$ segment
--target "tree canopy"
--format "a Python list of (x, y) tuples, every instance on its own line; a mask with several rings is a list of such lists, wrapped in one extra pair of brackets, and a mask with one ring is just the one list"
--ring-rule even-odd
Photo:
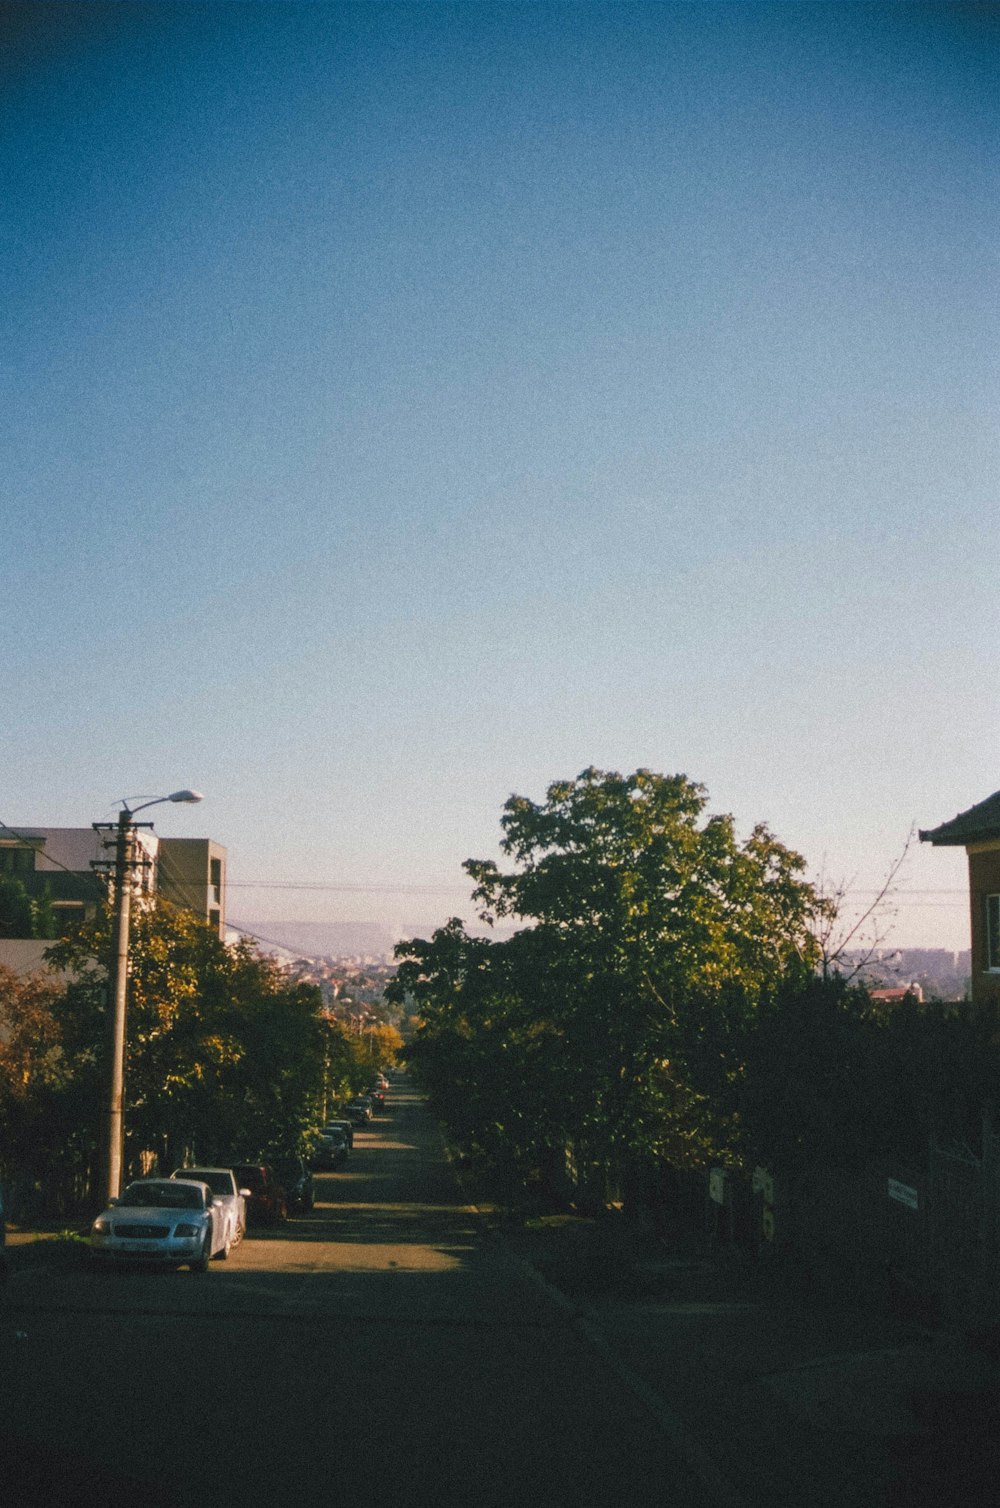
[[(307, 1150), (310, 1132), (334, 1103), (367, 1088), (374, 1068), (392, 1060), (399, 1038), (391, 1028), (372, 1029), (362, 1037), (331, 1017), (317, 986), (297, 981), (245, 939), (230, 947), (197, 915), (161, 901), (134, 909), (131, 922), (125, 1098), (126, 1161), (137, 1169), (140, 1159), (155, 1156), (166, 1171), (192, 1156), (203, 1162), (235, 1158), (252, 1160), (273, 1150)], [(107, 1082), (108, 963), (111, 955), (112, 918), (106, 910), (46, 950), (51, 970), (21, 980), (0, 969), (0, 1175), (12, 1173), (43, 1187), (53, 1203), (71, 1206), (83, 1196), (95, 1170), (101, 1105)]]
[(506, 939), (470, 934), (456, 917), (431, 937), (399, 944), (394, 994), (418, 1019), (408, 1054), (459, 1147), (519, 1181), (533, 1173), (570, 1176), (574, 1190), (602, 1200), (632, 1172), (638, 1187), (651, 1166), (692, 1171), (717, 1163), (771, 1166), (792, 1177), (824, 1166), (856, 1171), (880, 1158), (919, 1159), (932, 1136), (974, 1147), (1000, 1071), (1000, 1025), (994, 1008), (914, 1000), (889, 1009), (828, 967), (831, 904), (803, 877), (804, 861), (760, 823), (741, 842), (731, 816), (708, 814), (705, 789), (682, 775), (663, 777), (642, 769), (628, 776), (588, 768), (575, 780), (552, 784), (541, 803), (513, 795), (503, 808), (501, 850), (512, 864), (468, 860), (482, 922), (521, 922)]
[(606, 1170), (631, 1153), (665, 1148), (694, 1162), (716, 1155), (727, 1134), (678, 1068), (693, 1002), (736, 988), (746, 1009), (789, 973), (809, 974), (818, 958), (815, 930), (825, 902), (803, 877), (804, 861), (760, 823), (740, 842), (731, 816), (706, 814), (707, 792), (684, 775), (661, 776), (643, 768), (628, 776), (589, 768), (574, 780), (551, 784), (542, 803), (513, 795), (503, 807), (501, 849), (514, 863), (506, 872), (489, 859), (466, 862), (483, 922), (513, 917), (527, 924), (506, 941), (473, 939), (456, 919), (430, 939), (398, 946), (397, 998), (415, 1000), (422, 1018), (411, 1054), (470, 1140), (525, 1163), (570, 1149), (579, 1166)]

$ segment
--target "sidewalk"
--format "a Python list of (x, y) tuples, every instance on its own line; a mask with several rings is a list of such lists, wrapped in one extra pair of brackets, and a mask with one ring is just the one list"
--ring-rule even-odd
[[(913, 1508), (934, 1502), (936, 1508), (985, 1508), (1000, 1501), (995, 1451), (1000, 1364), (956, 1331), (919, 1329), (865, 1304), (830, 1306), (792, 1294), (769, 1273), (734, 1259), (732, 1252), (705, 1252), (637, 1261), (635, 1291), (602, 1295), (562, 1293), (561, 1303), (620, 1380), (655, 1416), (693, 1467), (717, 1508)], [(931, 1412), (940, 1416), (930, 1429), (926, 1422)], [(535, 1269), (546, 1283), (545, 1263)]]

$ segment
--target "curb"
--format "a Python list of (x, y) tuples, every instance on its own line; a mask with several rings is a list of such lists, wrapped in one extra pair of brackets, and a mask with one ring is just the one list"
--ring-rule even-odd
[(657, 1393), (645, 1383), (617, 1354), (600, 1327), (595, 1311), (588, 1306), (577, 1304), (553, 1285), (525, 1258), (515, 1253), (510, 1253), (529, 1279), (558, 1307), (568, 1315), (571, 1325), (646, 1409), (672, 1447), (683, 1460), (715, 1508), (750, 1508), (749, 1502), (719, 1469), (712, 1457), (693, 1437), (681, 1419)]
[[(712, 1457), (693, 1437), (680, 1418), (659, 1395), (622, 1361), (601, 1329), (596, 1312), (590, 1306), (576, 1302), (548, 1281), (528, 1259), (513, 1251), (504, 1242), (508, 1254), (524, 1273), (568, 1319), (570, 1324), (648, 1412), (664, 1436), (697, 1480), (713, 1508), (752, 1508), (749, 1502), (719, 1469)], [(488, 1233), (504, 1235), (491, 1224), (487, 1214), (470, 1197), (469, 1191), (447, 1141), (442, 1138), (446, 1157), (464, 1199), (465, 1209), (477, 1219)]]

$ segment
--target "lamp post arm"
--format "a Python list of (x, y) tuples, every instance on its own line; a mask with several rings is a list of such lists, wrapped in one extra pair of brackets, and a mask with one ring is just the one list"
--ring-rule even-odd
[(123, 815), (133, 816), (138, 812), (154, 805), (166, 802), (177, 803), (196, 803), (203, 800), (202, 793), (189, 789), (183, 789), (165, 796), (144, 801), (140, 805), (129, 810), (127, 804), (123, 801)]

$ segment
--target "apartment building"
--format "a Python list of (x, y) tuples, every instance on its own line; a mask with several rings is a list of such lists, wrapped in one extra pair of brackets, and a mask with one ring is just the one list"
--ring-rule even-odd
[[(73, 924), (90, 916), (108, 895), (108, 868), (114, 869), (114, 826), (82, 828), (47, 828), (26, 826), (0, 827), (0, 878), (17, 880), (29, 900), (46, 900), (52, 914), (56, 936), (64, 934)], [(158, 838), (150, 826), (137, 825), (133, 832), (138, 862), (133, 871), (133, 885), (139, 897), (155, 894), (198, 915), (223, 936), (225, 924), (226, 848), (208, 838)], [(22, 944), (30, 940), (35, 953), (44, 950), (44, 940), (18, 936), (17, 918), (8, 918), (0, 945), (0, 962), (6, 962), (7, 942)]]

